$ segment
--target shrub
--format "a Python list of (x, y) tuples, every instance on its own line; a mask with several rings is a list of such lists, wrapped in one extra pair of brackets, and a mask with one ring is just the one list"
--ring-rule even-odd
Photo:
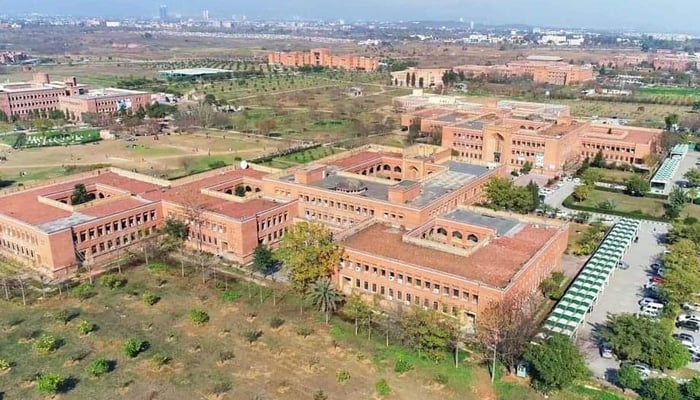
[(148, 263), (147, 268), (148, 270), (153, 273), (159, 273), (164, 272), (169, 268), (166, 264), (159, 262)]
[(152, 360), (153, 364), (159, 367), (167, 364), (170, 362), (171, 358), (160, 353), (155, 353), (151, 358), (151, 362)]
[(319, 390), (315, 392), (314, 395), (313, 399), (316, 400), (328, 400), (328, 397), (323, 390)]
[(407, 360), (400, 358), (396, 361), (395, 365), (394, 370), (397, 373), (404, 373), (409, 371), (413, 369), (413, 365)]
[(98, 377), (107, 373), (110, 372), (111, 368), (109, 361), (104, 358), (98, 358), (91, 363), (87, 371), (92, 375)]
[(6, 360), (4, 359), (0, 359), (0, 371), (4, 371), (9, 369), (11, 367), (10, 363)]
[(375, 389), (377, 394), (382, 397), (388, 396), (391, 392), (391, 390), (388, 384), (385, 379), (381, 379), (375, 383)]
[(94, 292), (91, 290), (95, 287), (91, 284), (86, 282), (78, 285), (71, 289), (71, 294), (76, 297), (80, 299), (86, 299), (94, 295)]
[(80, 335), (86, 335), (88, 334), (96, 329), (96, 325), (88, 321), (84, 320), (83, 320), (78, 323), (77, 329)]
[(133, 338), (128, 338), (124, 344), (123, 349), (124, 354), (129, 358), (133, 358), (137, 356), (145, 349), (146, 343), (141, 340)]
[(150, 306), (155, 305), (160, 299), (160, 297), (152, 293), (145, 293), (142, 297), (144, 303)]
[(285, 322), (285, 320), (277, 316), (275, 316), (270, 319), (270, 327), (274, 329), (278, 328), (284, 324)]
[(63, 324), (67, 324), (70, 320), (76, 316), (77, 314), (69, 310), (65, 309), (59, 311), (54, 314), (54, 319), (58, 322)]
[(126, 285), (127, 280), (123, 277), (116, 274), (107, 274), (102, 276), (99, 281), (101, 285), (112, 289), (120, 288)]
[(227, 290), (222, 293), (222, 300), (225, 302), (232, 302), (240, 298), (242, 296), (239, 292), (231, 290)]
[(209, 315), (204, 311), (195, 309), (190, 311), (189, 316), (190, 319), (195, 325), (200, 326), (204, 324), (209, 321)]
[(57, 349), (58, 347), (58, 341), (53, 336), (47, 335), (42, 336), (42, 337), (35, 341), (34, 345), (34, 349), (38, 352), (42, 354), (47, 354)]
[(243, 333), (243, 337), (250, 343), (254, 343), (256, 341), (262, 336), (263, 332), (260, 330), (249, 330)]
[(305, 338), (313, 334), (314, 332), (313, 328), (306, 326), (298, 326), (295, 331), (298, 335), (303, 337)]
[(437, 373), (434, 378), (435, 382), (442, 385), (446, 385), (448, 383), (449, 379), (447, 375), (441, 373)]
[(338, 370), (336, 374), (336, 378), (339, 383), (343, 383), (347, 382), (350, 378), (350, 373), (346, 370)]
[(219, 353), (219, 362), (224, 363), (231, 360), (235, 358), (235, 356), (233, 352), (231, 351), (224, 351)]
[(60, 390), (63, 385), (65, 381), (60, 375), (54, 374), (42, 374), (37, 377), (36, 383), (37, 385), (37, 390), (42, 393), (52, 394), (56, 393)]

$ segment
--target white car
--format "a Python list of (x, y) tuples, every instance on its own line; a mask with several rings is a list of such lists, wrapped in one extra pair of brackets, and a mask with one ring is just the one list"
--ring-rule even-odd
[(658, 302), (657, 301), (657, 299), (650, 297), (643, 297), (639, 302), (640, 307), (643, 307), (649, 304)]
[(641, 310), (637, 313), (638, 318), (639, 317), (643, 317), (647, 318), (654, 319), (658, 318), (660, 314), (658, 311), (645, 308)]
[(575, 177), (574, 179), (573, 177), (573, 181), (576, 185), (577, 184), (581, 183), (581, 179), (577, 177)]
[(658, 286), (658, 283), (651, 280), (650, 280), (643, 285), (644, 289), (657, 290)]
[(682, 314), (678, 316), (676, 320), (677, 322), (692, 321), (698, 322), (700, 325), (700, 316), (699, 316), (692, 314)]

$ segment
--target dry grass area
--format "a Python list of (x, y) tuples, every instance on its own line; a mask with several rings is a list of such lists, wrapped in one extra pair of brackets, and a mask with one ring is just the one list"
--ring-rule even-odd
[(587, 118), (592, 116), (607, 117), (617, 117), (623, 119), (627, 119), (631, 125), (658, 127), (664, 127), (664, 117), (669, 114), (674, 113), (681, 115), (690, 111), (690, 107), (671, 105), (628, 103), (586, 100), (556, 100), (553, 102), (571, 106), (571, 111), (573, 115)]
[[(277, 293), (277, 304), (273, 305), (269, 289), (262, 292), (262, 305), (259, 299), (259, 288), (233, 279), (202, 284), (198, 273), (185, 278), (179, 278), (179, 271), (152, 273), (142, 267), (126, 273), (128, 283), (124, 288), (112, 289), (96, 285), (92, 297), (82, 300), (66, 294), (42, 300), (26, 307), (13, 303), (4, 303), (0, 311), (3, 333), (0, 337), (0, 358), (10, 361), (12, 368), (0, 378), (0, 393), (7, 398), (42, 399), (35, 387), (34, 376), (39, 373), (57, 373), (68, 379), (69, 384), (61, 398), (82, 399), (275, 399), (308, 400), (320, 389), (331, 399), (375, 399), (375, 382), (386, 378), (392, 393), (390, 399), (496, 399), (486, 378), (472, 386), (472, 366), (465, 364), (456, 370), (449, 360), (439, 364), (419, 360), (415, 355), (394, 347), (387, 348), (377, 342), (354, 336), (350, 323), (334, 320), (331, 326), (325, 326), (320, 315), (310, 311), (299, 316), (298, 300), (294, 296)], [(123, 355), (122, 346), (128, 337), (148, 341), (148, 349), (133, 359)], [(92, 377), (87, 370), (91, 362), (101, 357), (113, 362), (113, 371), (100, 377)], [(57, 338), (58, 348), (46, 355), (34, 351), (33, 344), (45, 334)], [(397, 356), (410, 358), (415, 368), (402, 375), (392, 371)], [(191, 309), (203, 310), (209, 314), (209, 321), (199, 327), (188, 318)], [(87, 335), (79, 335), (76, 325), (83, 320), (96, 324), (97, 330)], [(153, 307), (144, 303), (141, 296), (148, 292), (161, 298)], [(62, 309), (72, 316), (68, 322), (59, 321), (54, 317)], [(241, 297), (228, 303), (222, 296), (224, 289)], [(433, 380), (436, 373), (446, 374), (448, 383), (438, 384)], [(272, 317), (282, 318), (284, 322), (278, 329), (269, 325)], [(260, 332), (258, 339), (250, 342), (245, 335), (252, 330)], [(337, 377), (338, 371), (348, 371), (349, 379), (342, 383)], [(168, 361), (162, 365), (154, 361), (155, 354), (167, 357)], [(311, 331), (306, 338), (297, 332), (302, 325)]]
[(37, 181), (77, 172), (71, 167), (86, 167), (98, 165), (110, 165), (127, 169), (135, 169), (140, 172), (180, 175), (185, 172), (192, 172), (206, 163), (220, 160), (230, 164), (236, 159), (251, 159), (289, 147), (292, 143), (284, 139), (278, 140), (250, 137), (243, 134), (216, 132), (209, 133), (197, 132), (186, 135), (159, 136), (157, 141), (152, 137), (138, 137), (133, 143), (122, 140), (107, 140), (84, 145), (16, 150), (5, 147), (2, 152), (9, 160), (0, 165), (0, 176), (5, 180), (12, 180), (18, 182)]

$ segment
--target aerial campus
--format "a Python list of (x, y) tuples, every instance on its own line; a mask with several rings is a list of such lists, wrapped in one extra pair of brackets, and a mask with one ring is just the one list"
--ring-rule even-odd
[(476, 21), (384, 22), (226, 17), (212, 1), (211, 10), (172, 9), (152, 4), (141, 17), (112, 16), (76, 17), (49, 16), (18, 6), (0, 20), (0, 399), (68, 398), (85, 399), (622, 399), (675, 400), (700, 399), (700, 184), (700, 78), (695, 52), (700, 40), (689, 34), (485, 24)]

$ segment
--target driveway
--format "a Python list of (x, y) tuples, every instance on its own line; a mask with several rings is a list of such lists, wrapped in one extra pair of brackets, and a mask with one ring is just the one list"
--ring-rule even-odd
[(619, 361), (612, 359), (604, 359), (600, 356), (597, 339), (593, 335), (596, 327), (605, 322), (609, 313), (635, 313), (639, 311), (638, 301), (644, 296), (642, 285), (649, 279), (651, 272), (649, 267), (664, 252), (664, 246), (657, 243), (658, 236), (667, 232), (666, 225), (651, 223), (644, 221), (640, 226), (638, 235), (639, 239), (638, 243), (634, 243), (623, 257), (623, 261), (630, 267), (626, 270), (616, 269), (608, 285), (603, 291), (592, 311), (587, 317), (584, 323), (579, 330), (577, 338), (577, 344), (584, 354), (590, 369), (596, 377), (610, 381), (612, 377), (611, 373), (619, 367)]

